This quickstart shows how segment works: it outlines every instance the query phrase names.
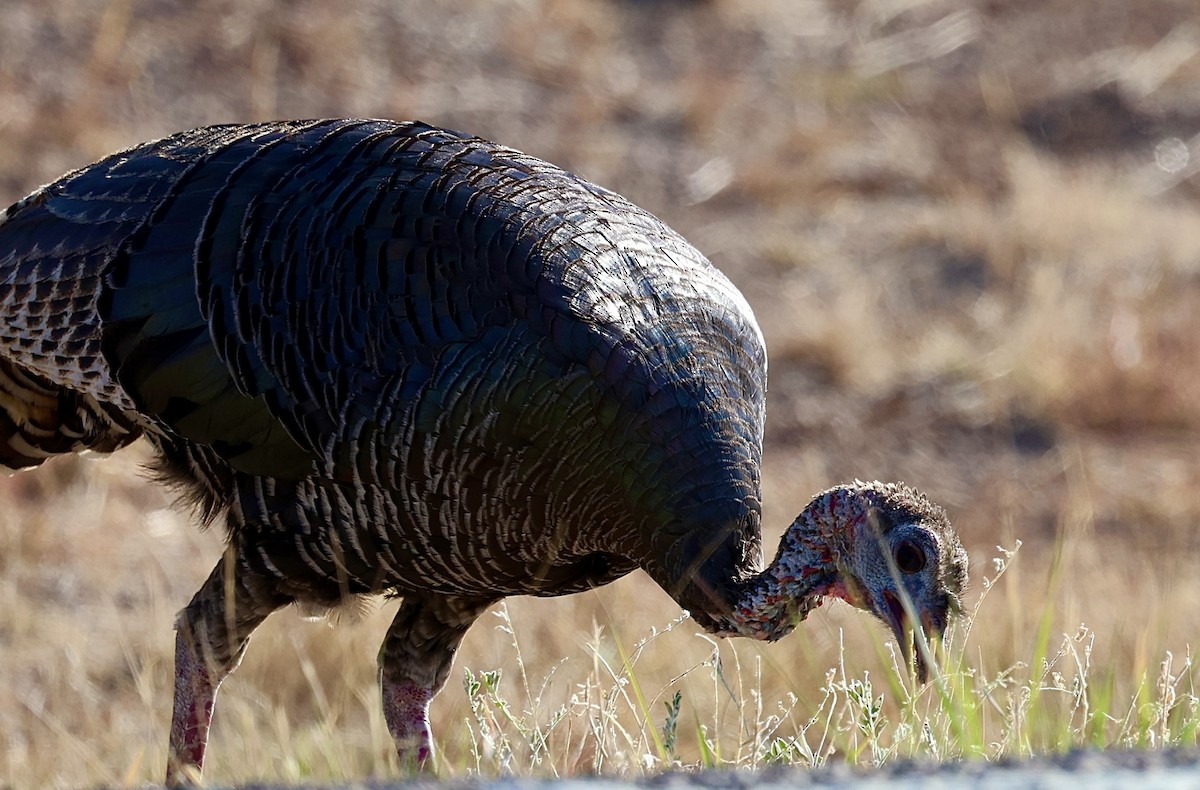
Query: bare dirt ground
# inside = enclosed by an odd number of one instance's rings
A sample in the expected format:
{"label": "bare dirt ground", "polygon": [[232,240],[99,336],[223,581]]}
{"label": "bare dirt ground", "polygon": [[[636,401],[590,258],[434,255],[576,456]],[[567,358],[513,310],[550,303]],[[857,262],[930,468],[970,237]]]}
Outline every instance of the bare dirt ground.
{"label": "bare dirt ground", "polygon": [[[0,0],[0,203],[118,148],[194,125],[282,117],[354,116],[416,118],[492,138],[574,170],[654,211],[699,247],[741,287],[762,323],[771,357],[764,481],[769,530],[778,533],[814,492],[847,478],[905,479],[948,508],[975,559],[974,578],[989,575],[996,545],[1025,544],[973,630],[971,650],[990,672],[1031,660],[1040,629],[1082,636],[1117,700],[1154,686],[1166,654],[1179,658],[1172,680],[1191,690],[1190,649],[1200,628],[1200,29],[1192,2],[1105,0],[877,0],[434,2],[74,0]],[[0,786],[39,787],[134,783],[160,775],[170,701],[171,621],[220,554],[219,532],[199,533],[138,475],[136,451],[102,462],[67,459],[0,481]],[[214,783],[388,775],[388,746],[374,699],[373,658],[390,606],[330,631],[284,612],[268,623],[222,695],[208,775]],[[672,602],[637,575],[596,593],[558,601],[520,601],[468,638],[458,667],[502,668],[507,683],[520,676],[533,714],[559,691],[566,710],[592,710],[600,631],[633,643],[677,617]],[[720,647],[767,699],[792,699],[778,733],[800,732],[838,655],[879,679],[889,666],[865,618],[826,606],[792,639],[775,647]],[[638,668],[656,714],[677,687],[707,716],[713,683],[698,679],[715,648],[680,626]],[[433,710],[452,776],[479,765],[479,733],[464,691],[452,684]],[[633,750],[598,751],[581,725],[549,762],[525,767],[535,775],[655,769]],[[737,716],[712,702],[717,723]],[[1005,757],[1001,745],[977,756]]]}

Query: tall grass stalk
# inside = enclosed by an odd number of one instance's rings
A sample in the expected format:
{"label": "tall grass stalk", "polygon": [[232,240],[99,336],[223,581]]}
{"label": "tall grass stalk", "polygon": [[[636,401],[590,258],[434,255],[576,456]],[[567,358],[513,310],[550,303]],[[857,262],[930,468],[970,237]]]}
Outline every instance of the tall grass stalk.
{"label": "tall grass stalk", "polygon": [[[976,623],[986,618],[992,594],[1018,559],[1019,542],[1011,549],[1001,548],[975,606],[941,645],[925,645],[938,663],[930,683],[916,687],[892,644],[877,646],[890,655],[891,671],[882,679],[860,669],[839,637],[839,657],[826,675],[816,703],[806,710],[791,691],[772,698],[764,694],[761,657],[744,663],[736,645],[696,634],[711,645],[709,656],[656,689],[638,675],[637,666],[665,633],[687,626],[678,619],[627,648],[619,628],[597,629],[589,645],[592,669],[563,703],[537,719],[545,683],[530,697],[530,679],[522,675],[526,706],[509,701],[497,675],[467,673],[468,697],[487,701],[472,706],[473,758],[469,765],[447,765],[451,772],[559,774],[578,770],[566,753],[564,719],[581,717],[590,723],[584,731],[572,730],[572,753],[592,755],[586,770],[632,775],[669,768],[753,768],[779,763],[813,766],[834,762],[876,766],[899,758],[986,759],[1060,751],[1076,747],[1158,747],[1195,744],[1200,730],[1200,700],[1195,691],[1195,665],[1189,652],[1182,660],[1168,652],[1149,676],[1130,678],[1117,666],[1097,666],[1094,659],[1102,638],[1084,624],[1057,633],[1061,558],[1068,549],[1060,543],[1045,580],[1049,592],[1026,657],[990,670],[982,648],[971,639]],[[509,750],[484,748],[483,740],[500,732]],[[681,721],[692,720],[694,738],[684,738]],[[709,677],[707,685],[686,682],[697,675]],[[511,620],[503,613],[501,627],[513,633]]]}

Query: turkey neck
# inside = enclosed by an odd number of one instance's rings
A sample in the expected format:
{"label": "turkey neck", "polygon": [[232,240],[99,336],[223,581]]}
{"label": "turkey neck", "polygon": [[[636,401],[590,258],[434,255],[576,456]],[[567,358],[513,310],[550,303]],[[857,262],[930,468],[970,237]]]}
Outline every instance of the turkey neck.
{"label": "turkey neck", "polygon": [[841,594],[840,561],[851,553],[854,533],[865,515],[864,500],[851,487],[839,487],[817,495],[783,535],[775,560],[764,570],[735,586],[731,612],[719,622],[719,633],[746,637],[764,641],[773,641],[786,635],[814,609],[820,605],[824,596]]}

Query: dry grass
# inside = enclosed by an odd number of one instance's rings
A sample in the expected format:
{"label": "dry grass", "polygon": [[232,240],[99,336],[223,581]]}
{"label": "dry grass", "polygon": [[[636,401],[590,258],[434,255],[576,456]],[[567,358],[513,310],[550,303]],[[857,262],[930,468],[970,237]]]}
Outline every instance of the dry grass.
{"label": "dry grass", "polygon": [[[975,578],[994,577],[995,547],[1024,544],[998,583],[968,597],[981,608],[952,646],[946,683],[913,693],[899,686],[879,627],[840,605],[827,607],[780,645],[712,644],[640,575],[569,600],[514,601],[469,634],[451,686],[433,708],[445,773],[557,774],[656,770],[671,764],[760,765],[769,760],[873,762],[904,754],[995,757],[1091,744],[1194,743],[1197,718],[1189,647],[1200,632],[1200,451],[1200,183],[1194,175],[1200,151],[1200,62],[1187,3],[1068,2],[683,2],[360,2],[203,2],[0,3],[0,202],[123,145],[205,122],[333,115],[416,117],[489,136],[579,171],[657,212],[726,269],[756,308],[772,354],[765,478],[768,523],[780,529],[817,489],[853,477],[908,480],[948,506],[975,557]],[[138,475],[136,450],[99,462],[67,459],[0,482],[0,787],[60,787],[145,781],[161,774],[170,701],[172,619],[218,557],[221,535],[198,532]],[[388,775],[396,771],[375,694],[374,655],[394,603],[349,623],[310,623],[289,610],[271,618],[221,695],[207,776],[218,781]]]}

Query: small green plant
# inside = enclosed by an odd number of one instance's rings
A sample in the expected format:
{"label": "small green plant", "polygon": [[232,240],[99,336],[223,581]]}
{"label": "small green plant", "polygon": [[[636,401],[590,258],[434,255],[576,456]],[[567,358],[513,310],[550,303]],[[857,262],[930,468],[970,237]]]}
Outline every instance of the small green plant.
{"label": "small green plant", "polygon": [[785,764],[792,764],[798,762],[801,756],[801,750],[796,739],[787,739],[780,737],[771,741],[761,756],[762,761],[768,765]]}
{"label": "small green plant", "polygon": [[677,690],[669,703],[663,703],[666,710],[666,715],[662,729],[662,741],[664,750],[673,761],[677,759],[676,748],[678,733],[679,716],[682,704],[682,692]]}

